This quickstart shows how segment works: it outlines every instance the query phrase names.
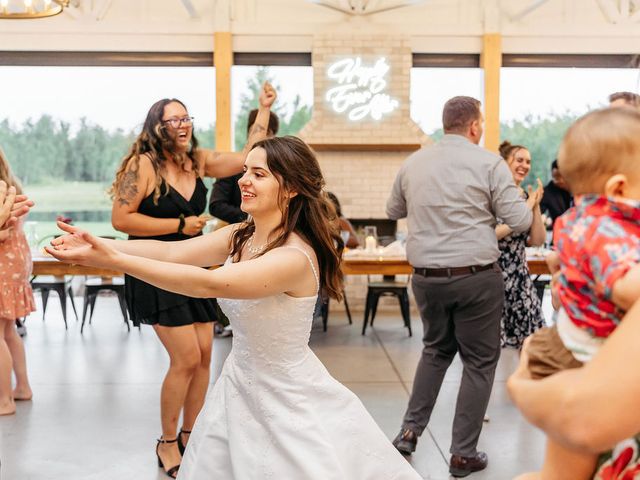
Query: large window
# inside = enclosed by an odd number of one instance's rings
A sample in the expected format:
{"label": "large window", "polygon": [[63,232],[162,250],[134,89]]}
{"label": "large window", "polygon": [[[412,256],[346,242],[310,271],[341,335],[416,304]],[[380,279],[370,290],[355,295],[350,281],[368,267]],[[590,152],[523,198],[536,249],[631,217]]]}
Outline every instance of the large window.
{"label": "large window", "polygon": [[56,232],[55,220],[58,215],[71,218],[74,223],[102,235],[114,235],[110,220],[111,204],[107,191],[113,180],[117,168],[138,133],[152,104],[161,98],[177,98],[184,102],[195,121],[196,135],[203,146],[213,147],[215,114],[215,75],[213,67],[5,67],[0,67],[0,145],[28,194],[37,204],[27,220],[37,222],[36,229],[41,240]]}
{"label": "large window", "polygon": [[532,170],[525,183],[532,183],[537,177],[546,183],[550,177],[550,164],[556,156],[562,138],[568,127],[580,116],[590,110],[608,105],[608,95],[617,91],[638,91],[639,72],[635,69],[625,68],[520,68],[511,67],[501,69],[501,138],[528,147],[532,155]]}
{"label": "large window", "polygon": [[232,71],[232,113],[234,129],[234,140],[236,150],[242,149],[246,141],[247,119],[250,110],[257,107],[259,89],[264,81],[270,81],[277,90],[278,98],[273,110],[278,115],[280,122],[280,129],[277,135],[296,135],[310,119],[312,110],[313,98],[313,68],[308,66],[271,66],[267,67],[249,66],[233,66]]}
{"label": "large window", "polygon": [[452,97],[462,95],[474,97],[481,101],[484,99],[483,88],[484,75],[482,69],[478,68],[411,68],[411,86],[410,90],[411,108],[411,118],[420,125],[424,132],[433,137],[438,138],[442,133],[442,110],[446,101]]}

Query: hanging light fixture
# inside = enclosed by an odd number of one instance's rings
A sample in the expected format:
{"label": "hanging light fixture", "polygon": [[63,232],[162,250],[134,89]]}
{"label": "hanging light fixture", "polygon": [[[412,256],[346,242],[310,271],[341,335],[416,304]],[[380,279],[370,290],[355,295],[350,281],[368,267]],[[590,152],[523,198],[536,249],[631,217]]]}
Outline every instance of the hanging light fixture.
{"label": "hanging light fixture", "polygon": [[50,17],[58,14],[62,12],[64,8],[69,6],[71,0],[0,0],[0,19],[29,19]]}

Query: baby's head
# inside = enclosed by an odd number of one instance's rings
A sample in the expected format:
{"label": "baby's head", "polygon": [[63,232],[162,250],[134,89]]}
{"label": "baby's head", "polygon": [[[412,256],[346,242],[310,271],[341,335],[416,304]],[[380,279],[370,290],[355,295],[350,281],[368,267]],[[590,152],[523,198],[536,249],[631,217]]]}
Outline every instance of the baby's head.
{"label": "baby's head", "polygon": [[568,130],[561,144],[558,157],[558,166],[570,189],[574,195],[587,194],[596,194],[640,200],[640,112],[630,109],[608,108],[591,112],[577,120]]}

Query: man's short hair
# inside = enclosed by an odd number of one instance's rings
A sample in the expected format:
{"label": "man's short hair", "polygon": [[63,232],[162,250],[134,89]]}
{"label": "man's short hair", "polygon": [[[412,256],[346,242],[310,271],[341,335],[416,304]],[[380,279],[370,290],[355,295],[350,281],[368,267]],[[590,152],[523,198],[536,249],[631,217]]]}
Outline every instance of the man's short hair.
{"label": "man's short hair", "polygon": [[[278,132],[279,128],[279,118],[274,112],[270,111],[270,115],[268,125],[268,131],[275,136]],[[254,109],[249,112],[248,118],[247,129],[247,134],[249,134],[250,129],[255,122],[258,113],[258,109]]]}
{"label": "man's short hair", "polygon": [[442,116],[443,128],[445,132],[460,132],[466,129],[473,121],[478,120],[481,116],[480,106],[481,102],[474,98],[466,96],[457,96],[450,99],[445,103]]}
{"label": "man's short hair", "polygon": [[615,101],[620,100],[624,101],[628,105],[637,107],[640,106],[640,95],[632,92],[624,91],[616,92],[609,95],[609,102],[611,103]]}
{"label": "man's short hair", "polygon": [[557,159],[556,160],[555,158],[551,164],[551,170],[553,171],[554,169],[558,169],[558,163]]}
{"label": "man's short hair", "polygon": [[637,109],[621,108],[607,108],[588,113],[576,121],[567,131],[561,143],[558,156],[560,172],[575,195],[589,193],[601,193],[607,179],[618,172],[630,176],[634,182],[640,177],[640,120],[640,113]]}

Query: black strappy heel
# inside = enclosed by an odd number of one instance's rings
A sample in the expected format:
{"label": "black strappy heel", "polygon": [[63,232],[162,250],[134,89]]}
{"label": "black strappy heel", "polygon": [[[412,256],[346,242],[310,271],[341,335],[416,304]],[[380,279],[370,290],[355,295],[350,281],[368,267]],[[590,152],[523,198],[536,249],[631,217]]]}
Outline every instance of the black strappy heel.
{"label": "black strappy heel", "polygon": [[163,462],[160,457],[159,452],[159,445],[162,444],[174,443],[178,441],[178,436],[172,440],[166,440],[162,438],[157,440],[156,452],[158,463],[158,467],[163,469],[163,470],[168,477],[176,479],[178,471],[180,467],[180,464],[174,466],[166,470]]}
{"label": "black strappy heel", "polygon": [[177,437],[178,447],[178,448],[180,452],[183,456],[186,448],[186,444],[183,444],[182,439],[182,434],[191,434],[191,430],[187,430],[181,429]]}

